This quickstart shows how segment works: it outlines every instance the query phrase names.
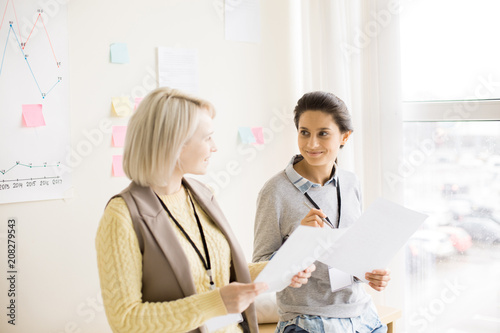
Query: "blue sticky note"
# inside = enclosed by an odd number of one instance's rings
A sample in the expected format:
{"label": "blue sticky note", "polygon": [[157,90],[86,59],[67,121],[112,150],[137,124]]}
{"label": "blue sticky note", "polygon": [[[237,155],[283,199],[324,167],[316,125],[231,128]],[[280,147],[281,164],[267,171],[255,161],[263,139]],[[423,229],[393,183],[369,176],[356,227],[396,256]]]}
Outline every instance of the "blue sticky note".
{"label": "blue sticky note", "polygon": [[128,48],[126,43],[114,43],[110,45],[110,59],[111,63],[113,63],[124,64],[129,63],[129,57]]}
{"label": "blue sticky note", "polygon": [[256,143],[256,140],[252,131],[250,127],[239,127],[238,131],[239,133],[240,138],[243,144],[244,143],[248,144],[251,143]]}

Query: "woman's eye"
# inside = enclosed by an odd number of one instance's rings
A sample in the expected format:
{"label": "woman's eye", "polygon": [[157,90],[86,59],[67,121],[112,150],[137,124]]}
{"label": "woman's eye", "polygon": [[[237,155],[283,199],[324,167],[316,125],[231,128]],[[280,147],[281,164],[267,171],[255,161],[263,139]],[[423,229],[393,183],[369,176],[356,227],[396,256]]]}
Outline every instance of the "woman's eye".
{"label": "woman's eye", "polygon": [[319,134],[319,136],[327,136],[328,134],[329,133],[325,131],[321,131]]}
{"label": "woman's eye", "polygon": [[307,131],[303,130],[299,132],[301,133],[300,134],[304,136],[308,135],[309,133]]}

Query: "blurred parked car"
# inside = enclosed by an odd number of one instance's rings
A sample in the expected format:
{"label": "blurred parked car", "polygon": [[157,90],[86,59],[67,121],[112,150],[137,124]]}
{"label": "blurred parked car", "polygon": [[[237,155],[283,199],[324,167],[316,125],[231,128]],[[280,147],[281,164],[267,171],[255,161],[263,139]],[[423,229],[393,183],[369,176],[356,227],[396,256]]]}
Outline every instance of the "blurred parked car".
{"label": "blurred parked car", "polygon": [[424,230],[417,230],[407,243],[413,256],[420,256],[424,254],[430,254],[437,258],[443,258],[447,257],[456,253],[456,251],[451,240],[449,236],[446,232],[435,229],[428,229]]}
{"label": "blurred parked car", "polygon": [[440,226],[437,230],[443,232],[447,234],[453,246],[457,251],[461,253],[465,253],[472,245],[472,239],[470,235],[463,229],[459,227],[449,226]]}
{"label": "blurred parked car", "polygon": [[482,217],[465,217],[453,223],[456,226],[462,228],[467,231],[471,237],[473,241],[491,244],[496,243],[500,243],[500,225],[491,219]]}

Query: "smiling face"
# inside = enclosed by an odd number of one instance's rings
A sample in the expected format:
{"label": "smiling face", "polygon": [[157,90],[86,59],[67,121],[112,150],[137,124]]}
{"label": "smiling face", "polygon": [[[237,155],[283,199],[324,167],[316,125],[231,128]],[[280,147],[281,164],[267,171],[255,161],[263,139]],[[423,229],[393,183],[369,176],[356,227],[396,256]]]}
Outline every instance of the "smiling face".
{"label": "smiling face", "polygon": [[212,135],[213,135],[213,121],[208,112],[201,112],[199,122],[196,130],[191,138],[186,143],[183,147],[180,155],[178,168],[182,175],[187,173],[199,175],[206,173],[211,153],[217,151]]}
{"label": "smiling face", "polygon": [[350,131],[342,133],[331,115],[321,111],[308,110],[301,114],[298,124],[298,144],[300,152],[309,166],[314,167],[324,167],[330,170],[333,166],[337,157],[341,145],[346,143],[351,133]]}

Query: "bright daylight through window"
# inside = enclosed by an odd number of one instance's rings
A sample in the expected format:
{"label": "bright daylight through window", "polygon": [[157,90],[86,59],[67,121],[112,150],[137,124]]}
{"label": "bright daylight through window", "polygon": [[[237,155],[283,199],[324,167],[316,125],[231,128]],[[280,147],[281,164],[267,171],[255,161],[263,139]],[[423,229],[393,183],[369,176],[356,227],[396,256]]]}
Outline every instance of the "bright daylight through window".
{"label": "bright daylight through window", "polygon": [[403,0],[401,15],[401,49],[404,105],[404,157],[399,167],[399,178],[405,185],[405,206],[431,215],[423,226],[410,240],[407,247],[405,325],[404,332],[474,333],[479,332],[500,332],[500,46],[498,42],[500,2],[496,0]]}

